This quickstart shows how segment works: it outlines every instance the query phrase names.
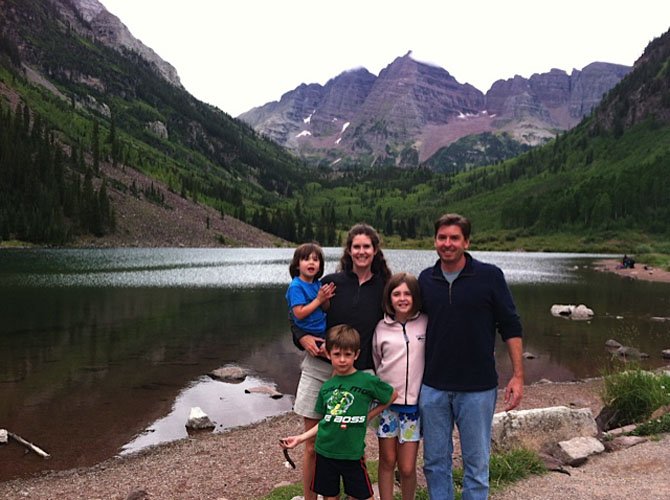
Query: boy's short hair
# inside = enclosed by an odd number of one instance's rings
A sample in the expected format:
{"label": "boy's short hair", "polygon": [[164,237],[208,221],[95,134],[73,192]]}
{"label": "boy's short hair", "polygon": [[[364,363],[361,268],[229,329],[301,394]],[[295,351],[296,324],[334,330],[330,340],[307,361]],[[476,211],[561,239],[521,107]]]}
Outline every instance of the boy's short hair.
{"label": "boy's short hair", "polygon": [[412,316],[420,310],[422,306],[420,289],[417,278],[411,274],[402,272],[392,275],[386,285],[383,294],[382,310],[390,316],[395,316],[395,311],[392,304],[391,297],[392,291],[403,283],[406,284],[412,296],[412,308],[409,315]]}
{"label": "boy's short hair", "polygon": [[325,264],[324,254],[320,246],[315,243],[305,243],[298,246],[295,251],[291,262],[289,266],[289,273],[292,278],[298,277],[300,275],[299,266],[301,260],[305,260],[313,253],[316,255],[320,263],[319,268],[314,280],[319,279],[323,276]]}
{"label": "boy's short hair", "polygon": [[346,324],[342,324],[330,328],[326,334],[326,351],[331,352],[334,348],[338,348],[355,352],[360,351],[360,335],[356,329]]}

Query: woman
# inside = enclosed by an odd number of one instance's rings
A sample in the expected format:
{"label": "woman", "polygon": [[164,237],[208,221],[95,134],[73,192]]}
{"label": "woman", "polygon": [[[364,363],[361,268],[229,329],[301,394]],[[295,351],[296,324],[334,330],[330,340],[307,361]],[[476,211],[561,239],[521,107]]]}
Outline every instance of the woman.
{"label": "woman", "polygon": [[[372,338],[376,325],[383,316],[382,299],[385,285],[391,274],[381,249],[379,235],[371,226],[361,223],[353,226],[348,233],[344,251],[337,271],[322,278],[323,286],[332,282],[335,286],[335,294],[330,300],[330,307],[327,313],[327,328],[342,324],[350,325],[359,332],[361,343],[361,352],[354,366],[359,370],[374,370],[372,355]],[[305,432],[316,425],[323,416],[314,411],[317,396],[322,383],[332,376],[332,366],[324,356],[323,347],[316,336],[302,334],[295,329],[293,331],[295,342],[308,353],[301,366],[302,371],[294,405],[294,412],[304,417]],[[310,486],[314,473],[315,456],[313,439],[305,442],[305,448],[303,466],[303,487],[305,500],[316,500],[316,494],[310,490]]]}

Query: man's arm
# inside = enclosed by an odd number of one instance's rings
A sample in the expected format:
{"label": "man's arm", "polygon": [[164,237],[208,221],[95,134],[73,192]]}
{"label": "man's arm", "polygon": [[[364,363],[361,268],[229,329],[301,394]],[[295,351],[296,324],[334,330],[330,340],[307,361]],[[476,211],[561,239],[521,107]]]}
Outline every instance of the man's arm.
{"label": "man's arm", "polygon": [[513,337],[506,340],[508,352],[512,366],[513,372],[512,376],[505,389],[504,401],[505,405],[505,412],[515,408],[520,404],[523,394],[524,379],[523,360],[523,346],[521,337]]}

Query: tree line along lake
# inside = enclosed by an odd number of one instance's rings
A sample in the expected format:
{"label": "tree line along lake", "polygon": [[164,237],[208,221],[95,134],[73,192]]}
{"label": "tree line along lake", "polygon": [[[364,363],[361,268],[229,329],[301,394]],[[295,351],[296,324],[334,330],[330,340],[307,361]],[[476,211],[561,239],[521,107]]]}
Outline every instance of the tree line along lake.
{"label": "tree line along lake", "polygon": [[[216,432],[290,410],[299,375],[300,354],[291,343],[284,294],[289,281],[288,266],[294,249],[5,249],[0,251],[0,353],[0,425],[45,449],[53,456],[49,462],[16,446],[0,447],[0,481],[44,470],[88,466],[110,457],[187,436],[184,424],[191,407],[200,406],[217,424]],[[474,256],[503,268],[524,325],[524,349],[536,357],[525,361],[527,384],[543,379],[562,381],[598,376],[620,364],[604,346],[610,337],[651,355],[641,365],[650,368],[665,364],[659,352],[670,347],[670,322],[653,321],[654,317],[670,317],[670,285],[630,280],[593,270],[592,263],[608,255],[474,251]],[[433,250],[384,250],[391,270],[417,273],[437,260]],[[572,321],[550,315],[552,304],[583,304],[595,311],[591,321]],[[212,380],[206,373],[232,363],[250,369],[251,375],[239,385]],[[245,394],[244,389],[257,385],[272,385],[287,396],[276,400],[261,394]],[[326,247],[326,272],[335,271],[342,249]],[[510,370],[505,349],[498,349],[497,356],[501,382],[506,381]]]}

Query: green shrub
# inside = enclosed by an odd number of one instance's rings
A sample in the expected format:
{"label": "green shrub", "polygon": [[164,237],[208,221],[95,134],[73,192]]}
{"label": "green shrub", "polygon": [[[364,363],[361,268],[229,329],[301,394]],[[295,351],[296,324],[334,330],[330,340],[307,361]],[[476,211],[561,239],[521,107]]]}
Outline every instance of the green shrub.
{"label": "green shrub", "polygon": [[617,412],[617,422],[622,425],[644,421],[648,419],[653,411],[662,406],[670,403],[670,375],[657,375],[651,372],[635,369],[605,376],[602,397],[604,404]]}
{"label": "green shrub", "polygon": [[490,462],[490,484],[491,490],[495,490],[500,487],[519,480],[534,474],[542,474],[546,472],[546,468],[537,454],[531,451],[523,449],[518,449],[502,454],[492,454]]}
{"label": "green shrub", "polygon": [[664,415],[657,419],[651,420],[639,425],[635,430],[630,433],[631,435],[640,436],[646,436],[664,433],[670,433],[670,413]]}
{"label": "green shrub", "polygon": [[644,243],[642,243],[635,246],[635,254],[640,255],[645,254],[649,254],[653,252],[652,246],[648,244]]}

